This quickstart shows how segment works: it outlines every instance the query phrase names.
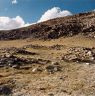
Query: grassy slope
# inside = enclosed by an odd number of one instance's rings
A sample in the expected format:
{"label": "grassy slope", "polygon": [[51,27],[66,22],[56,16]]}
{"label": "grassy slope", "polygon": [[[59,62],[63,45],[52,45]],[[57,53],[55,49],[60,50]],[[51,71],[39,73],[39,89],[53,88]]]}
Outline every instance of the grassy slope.
{"label": "grassy slope", "polygon": [[0,48],[7,47],[18,47],[16,48],[23,47],[25,45],[31,45],[29,44],[35,45],[36,44],[46,46],[50,46],[58,44],[60,45],[75,46],[90,47],[95,47],[95,39],[89,38],[87,38],[83,36],[78,35],[78,36],[69,37],[65,38],[54,39],[49,41],[48,39],[47,41],[34,39],[32,41],[32,39],[14,40],[4,41],[0,41]]}

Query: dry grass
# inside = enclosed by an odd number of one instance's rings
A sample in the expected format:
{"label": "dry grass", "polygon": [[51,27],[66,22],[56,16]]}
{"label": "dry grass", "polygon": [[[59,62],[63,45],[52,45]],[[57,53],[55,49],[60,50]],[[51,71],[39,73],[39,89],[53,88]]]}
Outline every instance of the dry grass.
{"label": "dry grass", "polygon": [[[37,96],[49,96],[48,94],[54,93],[54,96],[95,96],[95,82],[94,84],[95,78],[94,79],[95,71],[95,65],[86,65],[85,63],[81,64],[75,63],[68,63],[61,60],[63,53],[67,51],[65,50],[69,47],[74,46],[91,47],[95,47],[95,39],[92,39],[79,36],[75,36],[75,37],[62,38],[54,40],[49,41],[35,40],[28,39],[26,40],[22,40],[4,41],[0,41],[0,48],[11,47],[15,47],[19,48],[24,46],[26,45],[30,45],[30,44],[34,45],[38,44],[39,46],[43,45],[44,46],[52,46],[58,44],[68,46],[61,49],[60,50],[52,49],[47,48],[47,49],[42,48],[38,49],[32,48],[26,48],[27,51],[34,52],[38,53],[38,55],[29,55],[17,54],[15,55],[19,57],[30,58],[39,58],[47,60],[59,62],[59,64],[62,68],[62,70],[53,74],[48,73],[45,69],[46,67],[47,66],[52,64],[45,65],[35,64],[23,66],[20,70],[15,69],[11,68],[0,68],[0,85],[5,84],[12,84],[12,82],[14,82],[13,84],[14,86],[13,91],[15,91],[13,94],[13,96],[17,96],[23,94],[26,96],[32,96],[30,95]],[[33,74],[32,70],[35,68],[39,68],[38,67],[42,68],[44,70],[41,72],[34,72]]]}
{"label": "dry grass", "polygon": [[0,48],[5,47],[21,47],[25,45],[30,45],[30,44],[34,45],[39,44],[37,45],[50,46],[58,44],[60,45],[75,46],[80,46],[84,47],[82,46],[87,47],[95,47],[95,39],[89,38],[87,38],[83,36],[77,35],[79,36],[75,36],[66,38],[61,38],[53,40],[48,41],[50,40],[47,41],[34,39],[33,40],[31,39],[17,40],[2,41],[0,41]]}

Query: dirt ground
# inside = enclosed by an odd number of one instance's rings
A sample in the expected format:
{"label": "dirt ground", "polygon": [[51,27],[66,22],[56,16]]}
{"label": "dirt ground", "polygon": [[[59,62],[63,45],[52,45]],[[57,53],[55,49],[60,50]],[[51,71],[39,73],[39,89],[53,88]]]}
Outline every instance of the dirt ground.
{"label": "dirt ground", "polygon": [[[25,49],[26,50],[30,52],[34,52],[38,54],[32,55],[20,54],[16,54],[17,57],[27,58],[31,58],[47,60],[51,61],[46,64],[38,64],[36,63],[32,64],[28,64],[23,66],[22,65],[20,69],[16,69],[9,67],[1,67],[0,70],[0,86],[7,86],[11,88],[11,91],[9,95],[6,96],[94,96],[95,96],[95,64],[91,64],[75,62],[65,62],[62,58],[63,55],[69,47],[85,47],[90,48],[95,47],[95,39],[89,38],[84,37],[79,35],[79,36],[70,37],[66,38],[61,38],[53,40],[48,40],[46,41],[42,40],[26,39],[22,40],[4,41],[0,41],[0,48],[9,48],[13,47],[20,48],[26,47]],[[53,69],[52,67],[50,71],[47,67],[50,66],[52,66],[57,69],[52,70]],[[60,45],[62,47],[58,47],[57,49],[56,45]],[[5,94],[1,94],[0,96],[5,96],[7,95]],[[27,47],[27,46],[32,45],[31,47]],[[37,47],[33,47],[33,45],[36,46]],[[56,67],[53,66],[58,66]]]}

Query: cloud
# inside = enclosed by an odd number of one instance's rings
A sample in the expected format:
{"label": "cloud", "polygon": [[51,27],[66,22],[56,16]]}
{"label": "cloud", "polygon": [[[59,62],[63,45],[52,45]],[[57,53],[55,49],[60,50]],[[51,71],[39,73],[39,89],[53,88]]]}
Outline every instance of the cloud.
{"label": "cloud", "polygon": [[[31,25],[36,24],[40,22],[46,21],[47,20],[59,17],[64,17],[65,16],[72,15],[72,13],[71,12],[67,10],[64,10],[60,11],[62,10],[58,7],[53,7],[53,8],[46,11],[37,22],[33,23],[25,23],[25,22],[22,17],[18,16],[14,17],[16,18],[4,17],[0,17],[0,30],[6,30],[15,29],[23,27],[26,27]],[[14,1],[16,0],[12,0]]]}
{"label": "cloud", "polygon": [[25,24],[24,20],[19,16],[14,17],[16,18],[4,17],[0,17],[0,30],[6,30],[19,28],[24,26]]}
{"label": "cloud", "polygon": [[95,8],[93,11],[95,12]]}
{"label": "cloud", "polygon": [[17,4],[18,3],[17,0],[12,0],[12,4]]}
{"label": "cloud", "polygon": [[70,11],[66,10],[62,10],[58,7],[53,7],[53,8],[48,10],[44,13],[40,19],[39,21],[38,19],[38,22],[42,22],[48,20],[59,17],[64,17],[65,16],[72,15],[72,13]]}
{"label": "cloud", "polygon": [[27,23],[23,25],[23,27],[27,27],[28,26],[33,25],[33,23],[29,24],[31,23]]}

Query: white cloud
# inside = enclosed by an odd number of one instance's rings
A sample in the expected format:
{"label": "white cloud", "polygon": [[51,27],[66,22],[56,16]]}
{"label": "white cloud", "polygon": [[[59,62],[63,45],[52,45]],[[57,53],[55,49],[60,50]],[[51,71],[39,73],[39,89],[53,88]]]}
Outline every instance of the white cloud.
{"label": "white cloud", "polygon": [[29,24],[31,23],[27,23],[22,27],[26,27],[32,25],[33,25],[33,23]]}
{"label": "white cloud", "polygon": [[53,7],[53,8],[48,10],[44,13],[40,19],[39,21],[38,19],[38,22],[42,22],[47,20],[59,17],[64,17],[65,16],[72,15],[72,13],[70,11],[66,10],[62,10],[58,7]]}
{"label": "white cloud", "polygon": [[12,0],[12,4],[17,4],[17,0]]}
{"label": "white cloud", "polygon": [[95,12],[95,8],[93,11]]}
{"label": "white cloud", "polygon": [[[25,22],[22,17],[18,16],[14,17],[16,18],[4,17],[0,17],[0,30],[7,30],[14,29],[18,28],[25,27],[35,24],[39,23],[40,22],[55,18],[59,17],[63,17],[68,15],[72,15],[72,13],[70,11],[66,10],[60,11],[62,10],[58,7],[53,7],[53,8],[46,11],[42,16],[38,22],[32,23],[25,23]],[[14,1],[16,0],[12,0]]]}
{"label": "white cloud", "polygon": [[19,16],[14,17],[16,18],[4,17],[0,17],[0,30],[6,30],[18,28],[23,27],[25,24],[24,20]]}

